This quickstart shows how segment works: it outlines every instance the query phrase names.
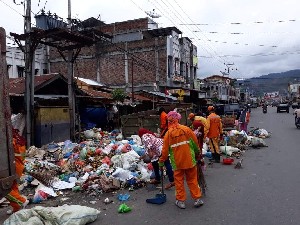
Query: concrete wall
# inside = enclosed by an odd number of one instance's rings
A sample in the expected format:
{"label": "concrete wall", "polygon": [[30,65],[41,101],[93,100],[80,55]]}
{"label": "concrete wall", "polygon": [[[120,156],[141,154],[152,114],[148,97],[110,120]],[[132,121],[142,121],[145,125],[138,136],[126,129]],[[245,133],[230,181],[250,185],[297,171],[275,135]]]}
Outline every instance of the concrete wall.
{"label": "concrete wall", "polygon": [[[24,54],[19,47],[14,47],[8,46],[6,55],[8,74],[10,78],[24,77],[25,75],[25,71],[24,69],[23,73],[18,72],[18,68],[22,68],[25,69],[25,65]],[[50,73],[47,62],[47,52],[46,47],[41,45],[36,51],[35,53],[34,70],[37,70],[36,75],[38,75]]]}

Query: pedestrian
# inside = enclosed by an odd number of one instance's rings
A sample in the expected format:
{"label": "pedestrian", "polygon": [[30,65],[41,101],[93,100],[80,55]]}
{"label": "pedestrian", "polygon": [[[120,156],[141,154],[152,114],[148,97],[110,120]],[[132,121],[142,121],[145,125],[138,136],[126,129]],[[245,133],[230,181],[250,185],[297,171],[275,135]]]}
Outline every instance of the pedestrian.
{"label": "pedestrian", "polygon": [[248,111],[247,109],[246,116],[246,125],[245,129],[246,127],[246,131],[247,133],[247,128],[250,121],[250,119],[251,113],[250,115],[251,112],[250,107]]}
{"label": "pedestrian", "polygon": [[209,143],[210,149],[212,153],[212,158],[216,163],[220,163],[220,139],[223,133],[223,129],[221,117],[215,113],[215,108],[212,106],[208,106],[208,112],[209,114],[207,118],[206,123],[204,134],[204,139],[206,139]]}
{"label": "pedestrian", "polygon": [[[23,173],[24,168],[25,152],[26,154],[25,139],[21,136],[19,135],[18,130],[14,129],[13,130],[13,147],[15,158],[15,162],[17,179],[20,179]],[[8,210],[6,214],[11,214],[16,212],[23,208],[24,208],[28,205],[29,201],[27,198],[21,195],[18,188],[18,184],[17,180],[15,180],[13,182],[12,188],[10,193],[9,193],[5,196],[8,201],[9,201],[12,208],[12,210]]]}
{"label": "pedestrian", "polygon": [[162,106],[159,110],[160,120],[160,137],[163,138],[168,129],[168,125],[167,114],[164,108]]}
{"label": "pedestrian", "polygon": [[114,119],[115,113],[113,109],[113,107],[111,107],[107,112],[108,129],[109,131],[113,131],[115,127],[114,123]]}
{"label": "pedestrian", "polygon": [[300,119],[300,109],[295,109],[295,110],[293,114],[295,115],[295,124],[296,124],[298,119]]}
{"label": "pedestrian", "polygon": [[[155,176],[155,179],[151,180],[150,181],[151,184],[159,184],[161,181],[161,175],[160,173],[158,160],[161,155],[162,148],[163,144],[163,140],[160,138],[156,137],[154,133],[144,128],[140,128],[138,132],[138,134],[140,137],[145,148],[145,154],[142,158],[146,157],[147,155],[150,159],[151,163],[152,164]],[[169,180],[169,184],[165,185],[165,189],[169,189],[175,185],[174,181],[174,177],[172,167],[169,158],[167,158],[164,162],[164,164],[166,168],[166,172],[168,176]]]}
{"label": "pedestrian", "polygon": [[239,121],[240,125],[240,129],[241,131],[245,131],[247,134],[247,109],[248,108],[244,107],[241,112],[240,114]]}
{"label": "pedestrian", "polygon": [[174,176],[176,193],[176,199],[175,203],[179,208],[184,209],[187,207],[185,205],[186,195],[184,183],[184,177],[186,178],[186,182],[189,188],[192,197],[195,201],[193,206],[198,207],[204,204],[201,198],[202,194],[200,188],[198,184],[197,169],[197,162],[200,153],[197,139],[196,136],[190,128],[186,126],[179,124],[179,120],[181,119],[181,115],[173,110],[168,113],[168,121],[169,129],[165,135],[164,140],[161,157],[159,159],[159,164],[161,168],[164,164],[163,163],[168,157],[170,155],[171,164],[174,172]]}

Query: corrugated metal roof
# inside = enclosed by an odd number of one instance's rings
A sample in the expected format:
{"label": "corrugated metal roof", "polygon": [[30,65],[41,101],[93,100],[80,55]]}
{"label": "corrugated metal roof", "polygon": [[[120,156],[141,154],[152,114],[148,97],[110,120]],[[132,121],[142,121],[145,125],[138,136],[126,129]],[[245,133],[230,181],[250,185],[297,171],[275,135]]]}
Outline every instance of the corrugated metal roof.
{"label": "corrugated metal roof", "polygon": [[[134,95],[134,99],[140,101],[151,101],[153,100],[149,98],[141,95],[135,94]],[[131,98],[132,96],[131,92],[130,94],[127,95]]]}
{"label": "corrugated metal roof", "polygon": [[164,93],[156,91],[158,92],[149,91],[145,91],[144,89],[144,93],[145,92],[155,95],[166,98],[171,99],[175,101],[177,100],[177,98],[173,96],[167,95]]}
{"label": "corrugated metal roof", "polygon": [[81,89],[83,92],[92,97],[98,98],[113,99],[112,96],[112,94],[110,93],[99,91],[93,90],[89,90]]}
{"label": "corrugated metal roof", "polygon": [[[9,78],[9,85],[10,83],[9,92],[11,94],[24,94],[25,92],[25,77],[21,77],[19,78]],[[34,87],[36,90],[39,86],[52,79],[56,76],[62,76],[57,73],[53,73],[53,74],[44,75],[34,76]]]}
{"label": "corrugated metal roof", "polygon": [[75,78],[77,79],[82,82],[83,82],[88,85],[101,87],[105,86],[105,85],[93,80],[85,78],[83,78],[77,77],[79,78]]}

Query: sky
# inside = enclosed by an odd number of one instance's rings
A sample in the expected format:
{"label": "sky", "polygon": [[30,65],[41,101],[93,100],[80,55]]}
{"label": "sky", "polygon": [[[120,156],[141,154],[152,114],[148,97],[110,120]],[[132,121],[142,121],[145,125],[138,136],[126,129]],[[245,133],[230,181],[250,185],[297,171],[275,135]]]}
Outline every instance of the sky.
{"label": "sky", "polygon": [[[198,77],[202,78],[213,75],[225,75],[231,78],[251,78],[271,73],[284,72],[289,70],[300,69],[300,62],[299,58],[300,50],[300,1],[296,0],[108,0],[71,0],[71,6],[72,18],[83,20],[92,17],[100,19],[106,23],[111,23],[147,17],[146,12],[154,12],[161,17],[153,19],[162,27],[175,26],[183,32],[182,36],[190,38],[197,47],[198,53]],[[24,5],[20,3],[25,0],[0,0],[0,27],[4,27],[7,33],[24,33]],[[34,15],[40,12],[42,8],[63,18],[67,18],[68,12],[68,0],[31,0],[32,8],[32,24],[35,24]]]}

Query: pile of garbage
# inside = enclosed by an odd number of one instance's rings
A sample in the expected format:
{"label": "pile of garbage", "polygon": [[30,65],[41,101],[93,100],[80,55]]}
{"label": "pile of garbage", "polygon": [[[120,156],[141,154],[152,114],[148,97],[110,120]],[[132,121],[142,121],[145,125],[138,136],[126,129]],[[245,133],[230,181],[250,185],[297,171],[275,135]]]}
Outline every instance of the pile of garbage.
{"label": "pile of garbage", "polygon": [[58,143],[51,143],[39,148],[31,146],[27,151],[25,166],[26,175],[22,177],[22,183],[21,187],[25,187],[29,185],[38,185],[32,202],[37,203],[46,199],[50,196],[56,197],[59,190],[71,189],[74,191],[82,191],[87,192],[91,195],[97,195],[106,192],[110,192],[118,189],[127,187],[131,190],[145,186],[145,183],[150,180],[151,172],[147,164],[140,160],[145,151],[142,145],[139,136],[134,135],[130,138],[124,140],[122,134],[118,129],[111,132],[105,132],[98,128],[94,128],[83,132],[83,141],[79,143],[74,143],[69,140]]}
{"label": "pile of garbage", "polygon": [[[118,129],[111,132],[102,131],[99,127],[82,132],[82,141],[79,143],[74,143],[69,140],[58,143],[50,143],[40,148],[32,146],[27,150],[25,169],[26,172],[22,179],[21,189],[32,185],[36,186],[33,202],[38,203],[45,200],[50,196],[54,197],[58,196],[59,191],[68,189],[69,190],[85,192],[92,196],[96,196],[104,192],[111,192],[123,188],[128,188],[129,191],[145,186],[152,176],[152,172],[151,163],[147,164],[140,158],[146,153],[139,136],[133,135],[126,140]],[[243,131],[232,130],[227,132],[226,137],[222,140],[220,148],[221,152],[230,156],[238,157],[250,146],[255,148],[267,146],[263,139],[270,136],[269,132],[263,129],[256,129],[247,133]],[[202,153],[209,158],[210,152],[207,144],[203,145]]]}

